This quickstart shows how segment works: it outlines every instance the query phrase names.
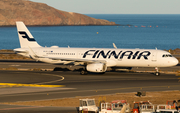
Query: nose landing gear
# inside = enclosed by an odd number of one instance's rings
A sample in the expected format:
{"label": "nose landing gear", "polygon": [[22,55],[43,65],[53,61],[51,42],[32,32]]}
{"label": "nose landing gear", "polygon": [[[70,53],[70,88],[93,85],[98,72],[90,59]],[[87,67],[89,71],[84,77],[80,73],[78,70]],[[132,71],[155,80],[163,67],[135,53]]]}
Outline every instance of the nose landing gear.
{"label": "nose landing gear", "polygon": [[155,67],[156,73],[155,71],[155,76],[160,76],[160,74],[158,68],[159,67]]}

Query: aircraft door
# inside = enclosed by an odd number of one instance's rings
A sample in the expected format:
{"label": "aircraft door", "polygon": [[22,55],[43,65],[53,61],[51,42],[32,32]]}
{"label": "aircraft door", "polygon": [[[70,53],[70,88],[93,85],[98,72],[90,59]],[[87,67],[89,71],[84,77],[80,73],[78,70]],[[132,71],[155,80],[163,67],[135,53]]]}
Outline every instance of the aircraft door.
{"label": "aircraft door", "polygon": [[77,53],[77,58],[81,58],[81,52],[79,50]]}
{"label": "aircraft door", "polygon": [[153,51],[152,57],[152,61],[155,62],[157,61],[157,51],[155,51],[154,53]]}

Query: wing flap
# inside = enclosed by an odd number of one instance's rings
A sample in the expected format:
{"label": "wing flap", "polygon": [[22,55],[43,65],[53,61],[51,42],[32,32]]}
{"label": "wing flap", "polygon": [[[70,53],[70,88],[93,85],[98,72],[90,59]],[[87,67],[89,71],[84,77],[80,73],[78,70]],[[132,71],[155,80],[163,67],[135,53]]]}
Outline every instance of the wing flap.
{"label": "wing flap", "polygon": [[76,62],[83,62],[92,63],[97,62],[106,63],[106,61],[104,60],[98,60],[86,59],[72,58],[68,58],[54,57],[45,57],[43,58],[47,58],[55,60],[69,61]]}

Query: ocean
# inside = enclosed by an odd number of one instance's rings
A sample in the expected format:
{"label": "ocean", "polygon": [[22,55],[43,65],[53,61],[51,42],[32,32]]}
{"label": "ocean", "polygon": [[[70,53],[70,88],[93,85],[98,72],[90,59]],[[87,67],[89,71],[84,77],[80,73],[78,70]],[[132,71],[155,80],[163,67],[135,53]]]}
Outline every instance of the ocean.
{"label": "ocean", "polygon": [[[88,16],[99,19],[104,19],[115,22],[116,24],[120,24],[120,26],[57,26],[35,27],[28,27],[28,28],[37,41],[41,46],[45,46],[49,47],[55,45],[61,47],[68,47],[68,46],[72,47],[93,48],[93,47],[98,48],[113,48],[112,43],[115,43],[118,48],[130,48],[153,49],[157,48],[160,49],[173,49],[180,48],[180,15],[172,14],[167,15],[163,14],[86,14]],[[0,49],[12,49],[20,47],[16,27],[0,27]]]}

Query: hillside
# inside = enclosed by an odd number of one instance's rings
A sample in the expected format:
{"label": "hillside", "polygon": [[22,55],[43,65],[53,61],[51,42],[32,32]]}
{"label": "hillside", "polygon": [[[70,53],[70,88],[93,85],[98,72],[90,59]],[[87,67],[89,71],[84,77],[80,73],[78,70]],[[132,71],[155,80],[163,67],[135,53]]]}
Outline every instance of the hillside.
{"label": "hillside", "polygon": [[110,22],[106,20],[92,18],[85,15],[80,14],[71,12],[67,12],[59,10],[58,10],[43,3],[38,3],[26,0],[0,0],[0,26],[11,26],[15,25],[15,22],[18,21],[22,21],[27,25],[36,25],[41,26],[46,25],[44,26],[51,25],[117,25],[113,22]]}

